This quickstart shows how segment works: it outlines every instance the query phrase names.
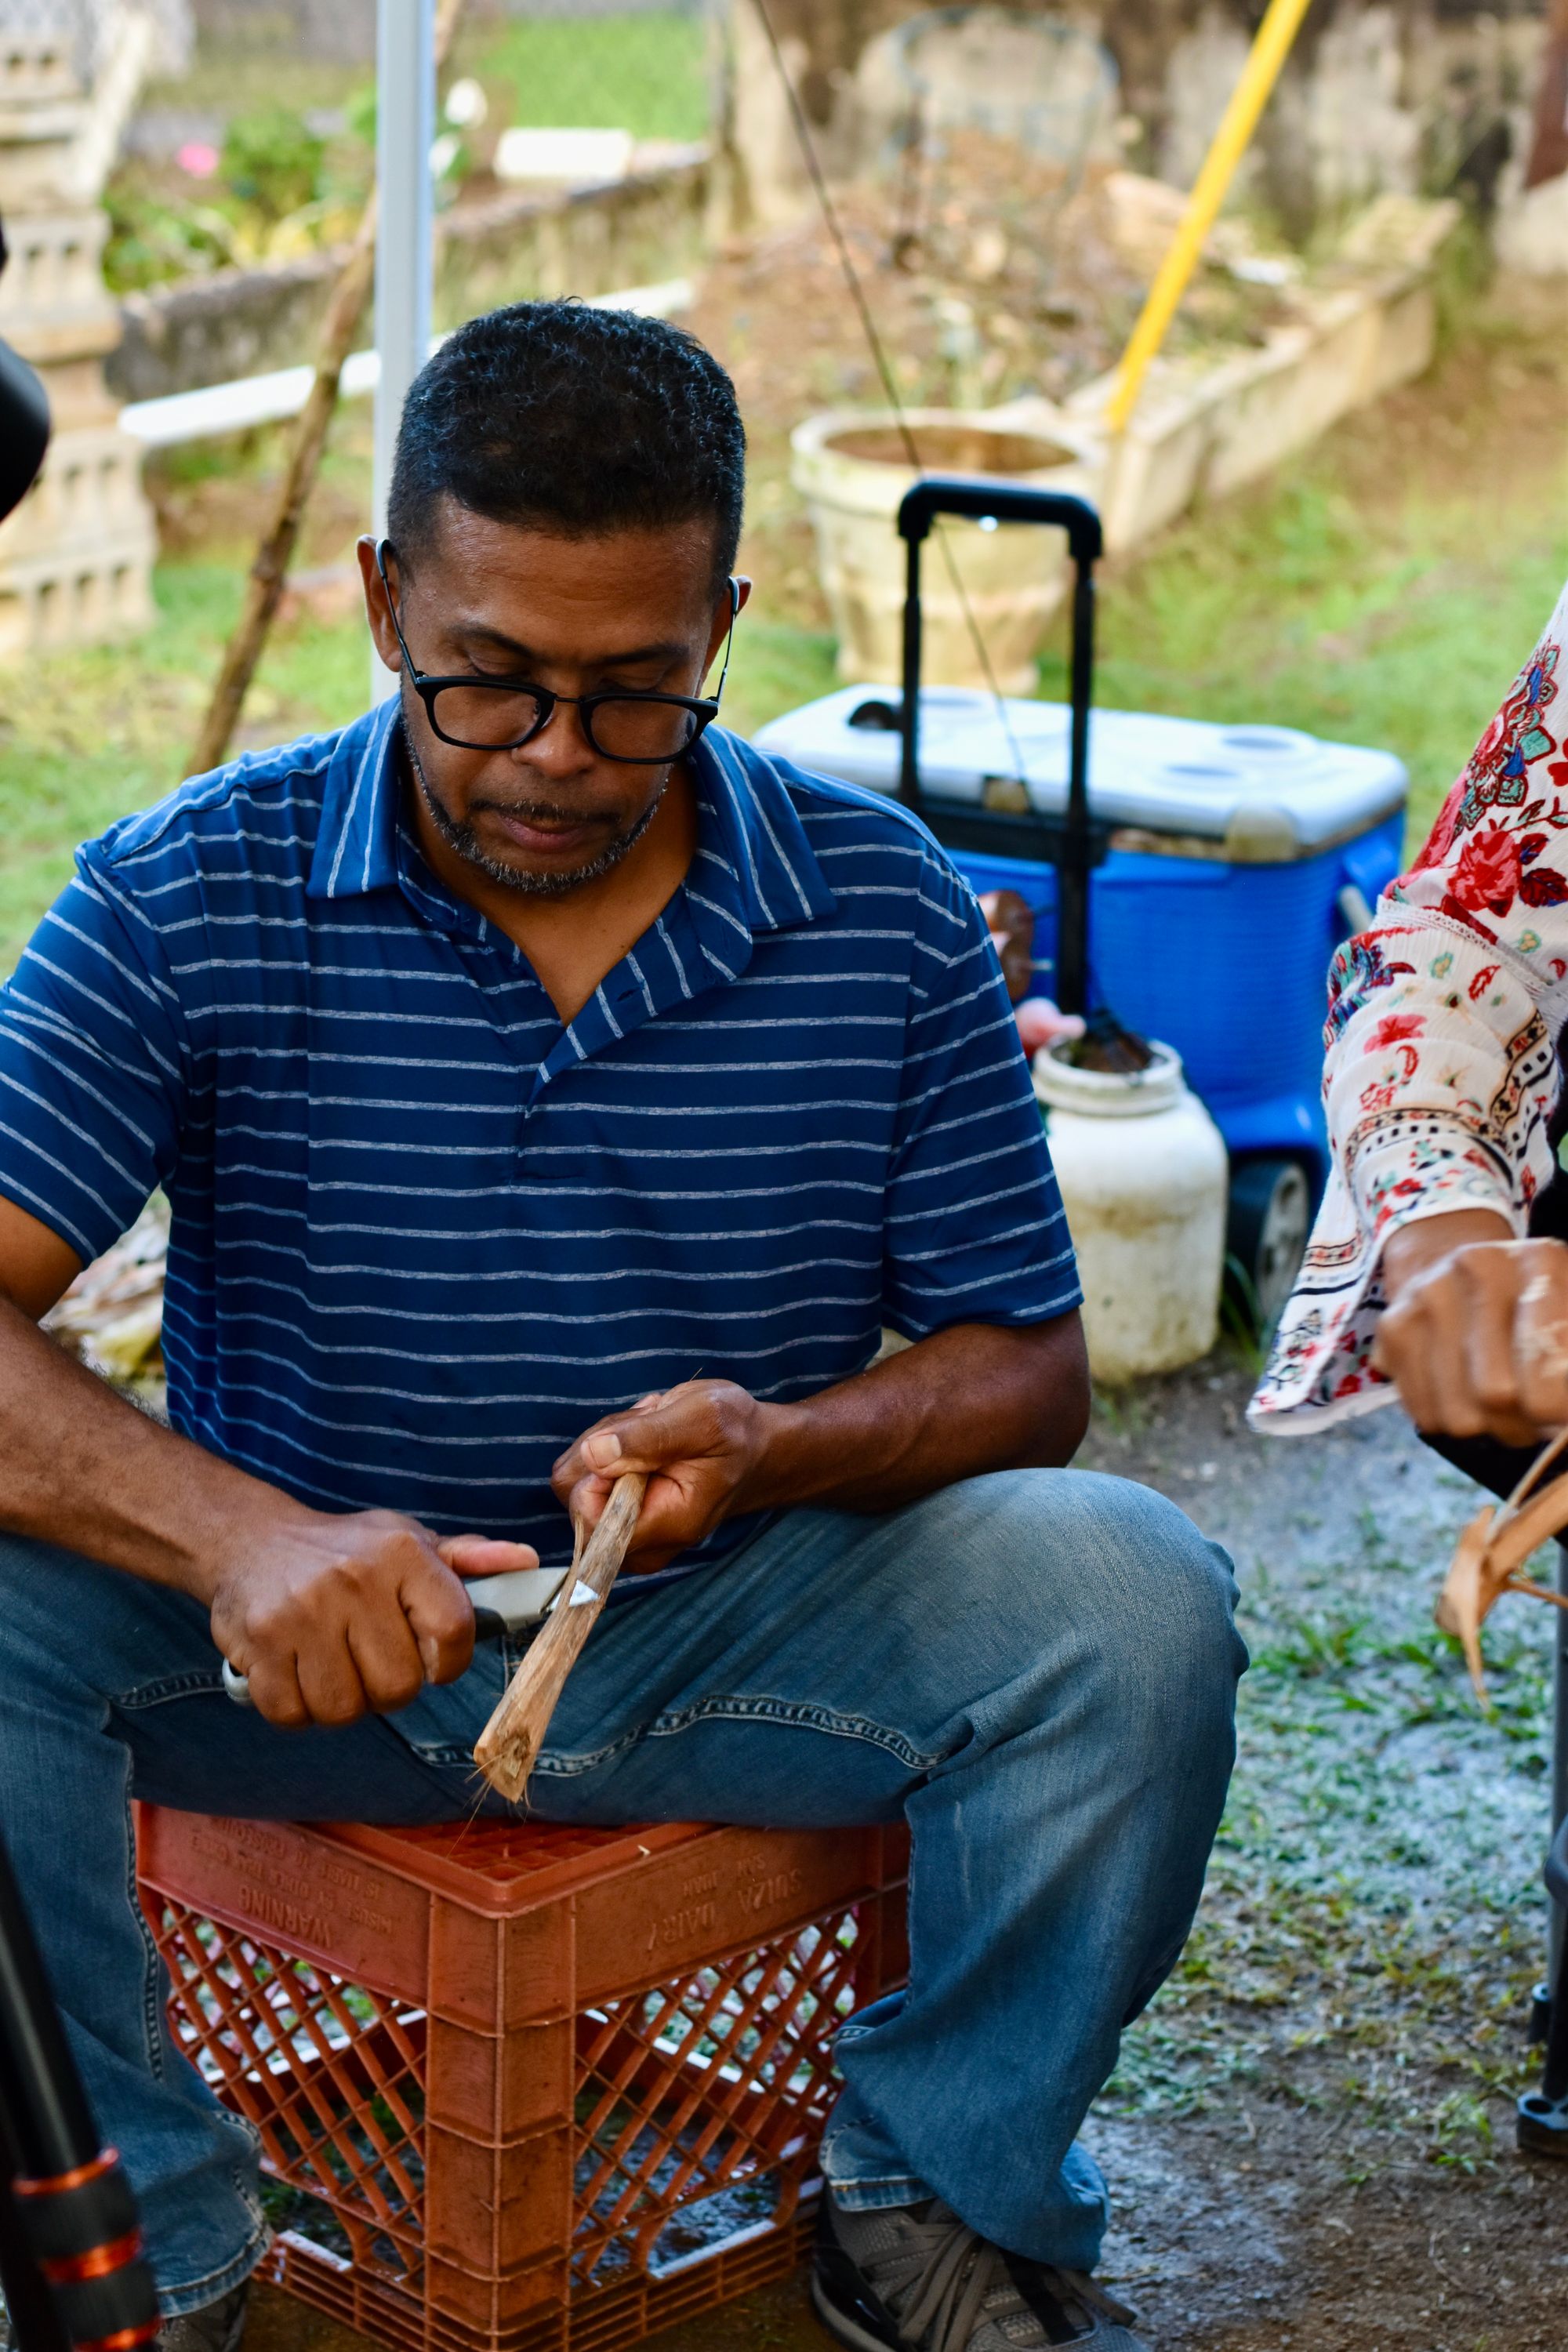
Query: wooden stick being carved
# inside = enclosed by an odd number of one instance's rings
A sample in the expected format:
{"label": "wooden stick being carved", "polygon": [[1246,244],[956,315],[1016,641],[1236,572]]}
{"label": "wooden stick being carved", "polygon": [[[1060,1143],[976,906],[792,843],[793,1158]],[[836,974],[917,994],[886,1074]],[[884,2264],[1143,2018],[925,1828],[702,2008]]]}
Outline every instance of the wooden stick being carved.
{"label": "wooden stick being carved", "polygon": [[552,1611],[529,1648],[474,1748],[475,1761],[486,1780],[510,1802],[521,1802],[563,1687],[617,1576],[634,1534],[647,1483],[645,1475],[628,1473],[616,1479],[600,1520],[584,1543],[579,1528],[577,1556]]}

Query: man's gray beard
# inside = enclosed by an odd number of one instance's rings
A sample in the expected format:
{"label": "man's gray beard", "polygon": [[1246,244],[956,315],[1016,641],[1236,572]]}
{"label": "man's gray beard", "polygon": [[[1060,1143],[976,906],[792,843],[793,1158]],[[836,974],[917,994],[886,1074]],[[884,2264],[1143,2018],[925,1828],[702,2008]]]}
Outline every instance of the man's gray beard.
{"label": "man's gray beard", "polygon": [[[628,830],[614,838],[584,866],[563,873],[530,873],[488,856],[480,847],[471,824],[454,820],[431,788],[406,725],[402,735],[421,796],[437,831],[454,852],[496,884],[521,896],[553,898],[563,897],[613,871],[626,856],[649,827],[668,788],[668,773],[647,808]],[[552,806],[519,803],[510,813],[523,817],[558,817],[568,813]]]}

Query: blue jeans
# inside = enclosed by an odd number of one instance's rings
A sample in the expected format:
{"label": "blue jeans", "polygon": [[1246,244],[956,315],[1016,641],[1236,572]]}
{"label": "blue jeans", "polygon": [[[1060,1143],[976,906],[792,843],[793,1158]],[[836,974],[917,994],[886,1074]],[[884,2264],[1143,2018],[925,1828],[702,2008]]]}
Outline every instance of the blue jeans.
{"label": "blue jeans", "polygon": [[[723,1563],[613,1605],[595,1629],[564,1693],[530,1793],[540,1818],[589,1823],[693,1818],[753,1825],[836,1827],[908,1818],[913,1832],[910,1987],[850,2020],[837,2045],[846,2087],[825,2139],[824,2169],[845,2202],[875,2207],[938,2193],[985,2237],[1043,2261],[1091,2269],[1107,2218],[1105,2183],[1073,2136],[1116,2060],[1119,2035],[1173,1966],[1194,1912],[1232,1763],[1234,1685],[1245,1664],[1227,1562],[1168,1501],[1128,1483],[1085,1473],[1027,1471],[975,1478],[881,1518],[805,1508],[786,1515]],[[103,2134],[126,2158],[166,2310],[199,2307],[247,2275],[265,2246],[253,2132],[217,2104],[167,2035],[161,1970],[135,1896],[129,1798],[235,1816],[421,1822],[463,1818],[472,1808],[471,1748],[509,1671],[500,1643],[483,1643],[461,1681],[349,1728],[281,1732],[226,1699],[205,1612],[188,1599],[41,1544],[0,1537],[0,1815]]]}

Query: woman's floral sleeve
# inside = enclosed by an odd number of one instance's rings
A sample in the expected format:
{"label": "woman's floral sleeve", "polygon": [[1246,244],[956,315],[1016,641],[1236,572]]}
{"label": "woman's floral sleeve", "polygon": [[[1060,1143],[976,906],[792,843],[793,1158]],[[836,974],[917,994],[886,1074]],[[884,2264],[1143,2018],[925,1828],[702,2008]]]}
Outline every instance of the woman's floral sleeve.
{"label": "woman's floral sleeve", "polygon": [[1323,1090],[1333,1166],[1303,1268],[1250,1412],[1255,1427],[1290,1434],[1389,1402],[1393,1391],[1370,1362],[1383,1301],[1379,1269],[1386,1236],[1404,1223],[1460,1207],[1495,1209],[1522,1234],[1532,1201],[1554,1171],[1549,1127],[1560,1087],[1557,1041],[1568,1014],[1568,747],[1564,736],[1568,589],[1542,638],[1452,790],[1420,858],[1381,900],[1372,927],[1339,950],[1331,967]]}

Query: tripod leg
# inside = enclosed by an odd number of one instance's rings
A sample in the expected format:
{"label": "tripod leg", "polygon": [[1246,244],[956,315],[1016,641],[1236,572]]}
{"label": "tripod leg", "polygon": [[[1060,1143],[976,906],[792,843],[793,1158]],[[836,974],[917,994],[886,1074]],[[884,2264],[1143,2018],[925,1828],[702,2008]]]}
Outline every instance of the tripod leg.
{"label": "tripod leg", "polygon": [[151,2345],[160,2327],[153,2281],[142,2255],[134,2201],[115,2152],[101,2147],[4,1842],[0,1841],[0,2153],[5,2192],[0,2209],[0,2265],[22,2352],[68,2352],[68,2347],[112,2343],[120,2352]]}
{"label": "tripod leg", "polygon": [[[1546,1882],[1558,1927],[1546,2034],[1546,2060],[1541,2090],[1524,2095],[1518,2102],[1518,2142],[1521,2150],[1568,2160],[1568,1937],[1561,1933],[1564,1916],[1568,1909],[1568,1820],[1566,1816],[1559,1824],[1546,1864]],[[1568,1677],[1560,1662],[1560,1673]]]}
{"label": "tripod leg", "polygon": [[7,2186],[0,2185],[0,2283],[13,2329],[22,2352],[72,2352],[53,2294],[42,2279],[22,2230],[16,2204]]}
{"label": "tripod leg", "polygon": [[[1554,1840],[1568,1811],[1568,1612],[1550,1611],[1554,1629],[1554,1677],[1552,1833]],[[1563,1906],[1554,1902],[1550,1906],[1548,1983],[1555,1987],[1559,1984],[1567,1926]],[[1568,1594],[1568,1544],[1559,1542],[1557,1549],[1558,1589]]]}
{"label": "tripod leg", "polygon": [[43,2279],[23,2230],[21,2218],[8,2185],[23,2168],[12,2142],[4,2108],[0,2107],[0,2284],[16,2338],[26,2352],[72,2352],[53,2295]]}
{"label": "tripod leg", "polygon": [[[1519,2146],[1541,2157],[1568,2157],[1568,1614],[1554,1611],[1556,1672],[1556,1721],[1552,1765],[1552,1853],[1547,1854],[1547,1889],[1552,1899],[1552,1958],[1549,1961],[1547,2021],[1547,2066],[1540,2091],[1528,2091],[1519,2102]],[[1556,1560],[1560,1590],[1568,1590],[1568,1545],[1559,1545]]]}

